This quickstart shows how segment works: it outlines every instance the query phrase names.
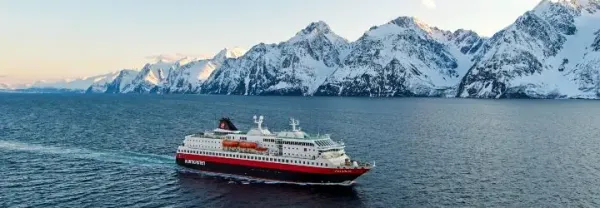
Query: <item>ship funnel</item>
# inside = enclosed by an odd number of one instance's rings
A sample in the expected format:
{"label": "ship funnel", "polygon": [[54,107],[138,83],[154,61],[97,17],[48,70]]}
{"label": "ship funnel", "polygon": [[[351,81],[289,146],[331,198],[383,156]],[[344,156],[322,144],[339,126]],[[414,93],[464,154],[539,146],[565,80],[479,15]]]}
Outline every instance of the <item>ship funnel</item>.
{"label": "ship funnel", "polygon": [[229,118],[225,118],[225,117],[221,119],[218,128],[220,129],[227,130],[236,131],[238,130],[236,126],[233,124]]}

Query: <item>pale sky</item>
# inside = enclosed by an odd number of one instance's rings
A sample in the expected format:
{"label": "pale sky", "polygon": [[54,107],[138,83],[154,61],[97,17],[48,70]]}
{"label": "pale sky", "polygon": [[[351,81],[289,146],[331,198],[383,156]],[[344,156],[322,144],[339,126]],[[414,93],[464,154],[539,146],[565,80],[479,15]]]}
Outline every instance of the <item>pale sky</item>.
{"label": "pale sky", "polygon": [[353,42],[372,26],[384,24],[398,16],[414,16],[431,25],[447,30],[470,29],[486,36],[490,36],[515,21],[518,17],[538,4],[539,0],[258,0],[0,0],[0,83],[12,83],[43,79],[67,78],[96,75],[126,68],[140,68],[148,61],[149,56],[163,54],[179,54],[200,55],[213,54],[226,47],[240,47],[248,49],[259,42],[277,43],[288,39],[311,22],[322,20],[329,24],[334,32]]}

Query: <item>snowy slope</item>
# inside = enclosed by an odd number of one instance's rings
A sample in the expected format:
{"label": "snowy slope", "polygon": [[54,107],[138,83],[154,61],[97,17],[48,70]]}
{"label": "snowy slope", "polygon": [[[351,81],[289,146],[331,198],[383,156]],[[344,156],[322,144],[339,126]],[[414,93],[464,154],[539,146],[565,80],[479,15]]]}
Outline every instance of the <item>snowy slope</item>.
{"label": "snowy slope", "polygon": [[132,70],[126,69],[125,70],[121,70],[117,76],[118,77],[115,77],[111,83],[107,84],[106,89],[104,93],[116,94],[120,93],[124,93],[125,89],[129,89],[133,87],[132,86],[133,82],[139,73],[140,72],[136,70]]}
{"label": "snowy slope", "polygon": [[453,89],[457,86],[461,78],[472,64],[471,59],[473,55],[479,48],[484,40],[472,31],[460,30],[453,33],[429,26],[413,17],[400,17],[388,23],[368,30],[359,40],[351,44],[350,51],[344,59],[344,66],[335,71],[319,89],[317,95],[372,96],[446,96],[447,92],[453,93]]}
{"label": "snowy slope", "polygon": [[252,95],[267,95],[271,94],[286,95],[309,95],[314,93],[327,76],[337,69],[344,66],[339,58],[348,44],[346,40],[332,32],[328,25],[323,22],[315,22],[310,24],[287,41],[277,44],[266,44],[262,43],[253,47],[246,53],[238,59],[228,59],[217,69],[213,73],[202,86],[202,93]]}
{"label": "snowy slope", "polygon": [[554,98],[598,98],[600,81],[598,73],[600,66],[599,53],[594,46],[600,27],[600,4],[598,0],[555,0],[542,2],[533,10],[528,12],[522,16],[512,25],[492,37],[483,47],[482,51],[476,57],[477,62],[463,79],[458,89],[458,96],[463,97],[494,98],[511,97]]}
{"label": "snowy slope", "polygon": [[189,63],[195,60],[191,58],[184,58],[176,61],[159,59],[157,63],[149,63],[144,66],[137,75],[132,81],[131,84],[122,89],[120,93],[161,93],[164,87],[167,86],[167,79],[172,71],[178,68],[183,64]]}
{"label": "snowy slope", "polygon": [[13,88],[10,86],[10,85],[2,83],[0,83],[0,90],[8,90]]}
{"label": "snowy slope", "polygon": [[113,80],[119,72],[111,72],[111,73],[94,76],[75,79],[67,79],[56,81],[38,81],[28,86],[28,88],[45,89],[62,89],[79,91],[83,91],[88,89],[92,85],[96,83],[105,84]]}
{"label": "snowy slope", "polygon": [[201,84],[209,77],[216,68],[220,67],[225,60],[231,58],[237,58],[241,56],[245,53],[245,50],[238,48],[232,48],[230,49],[226,48],[210,59],[199,60],[190,62],[172,71],[166,79],[167,84],[162,91],[165,93],[199,93],[201,88]]}
{"label": "snowy slope", "polygon": [[107,90],[107,86],[114,81],[114,80],[120,73],[120,71],[119,71],[107,74],[107,76],[99,77],[93,81],[93,83],[86,89],[86,93],[103,93]]}

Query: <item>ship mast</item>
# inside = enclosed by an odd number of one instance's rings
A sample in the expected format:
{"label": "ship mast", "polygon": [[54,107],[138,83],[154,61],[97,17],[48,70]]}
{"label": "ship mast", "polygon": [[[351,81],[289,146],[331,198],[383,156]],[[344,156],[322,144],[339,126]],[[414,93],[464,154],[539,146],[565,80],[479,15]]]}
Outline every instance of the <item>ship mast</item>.
{"label": "ship mast", "polygon": [[264,117],[261,115],[257,120],[257,116],[255,115],[253,116],[254,122],[255,123],[256,123],[258,127],[259,130],[262,130],[262,125]]}
{"label": "ship mast", "polygon": [[292,126],[292,130],[295,132],[299,130],[295,128],[297,127],[295,126],[299,125],[299,121],[293,118],[291,118],[290,125]]}

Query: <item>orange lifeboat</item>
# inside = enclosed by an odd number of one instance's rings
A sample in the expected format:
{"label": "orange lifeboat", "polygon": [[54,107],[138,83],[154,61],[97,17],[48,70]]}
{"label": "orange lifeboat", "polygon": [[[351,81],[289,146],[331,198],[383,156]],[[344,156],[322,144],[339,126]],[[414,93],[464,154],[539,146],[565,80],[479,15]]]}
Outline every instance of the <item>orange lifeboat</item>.
{"label": "orange lifeboat", "polygon": [[237,141],[228,140],[224,140],[222,144],[224,148],[225,147],[237,147],[239,144],[239,142]]}
{"label": "orange lifeboat", "polygon": [[242,148],[246,148],[253,149],[257,147],[257,143],[253,142],[240,142],[239,146]]}
{"label": "orange lifeboat", "polygon": [[264,152],[268,150],[268,148],[262,147],[256,147],[256,149],[255,147],[256,151]]}

